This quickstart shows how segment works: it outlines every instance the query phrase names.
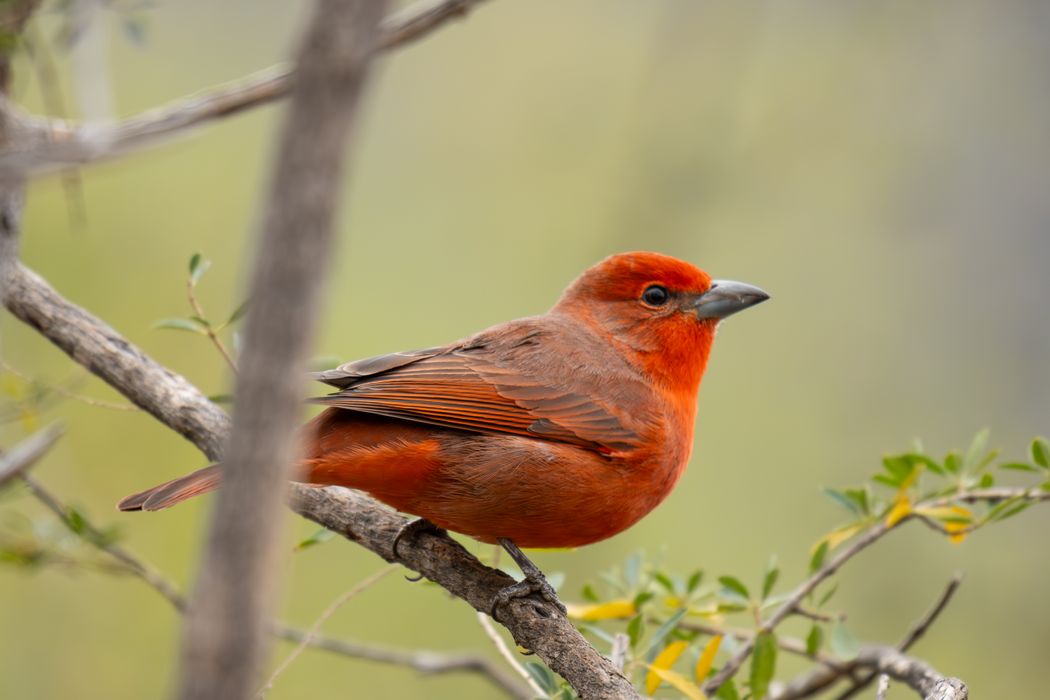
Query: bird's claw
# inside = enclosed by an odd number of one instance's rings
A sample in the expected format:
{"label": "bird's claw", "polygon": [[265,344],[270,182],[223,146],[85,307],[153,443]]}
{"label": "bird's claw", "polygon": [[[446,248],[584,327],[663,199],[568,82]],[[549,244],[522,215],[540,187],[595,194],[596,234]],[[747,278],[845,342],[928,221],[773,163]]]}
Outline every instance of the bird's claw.
{"label": "bird's claw", "polygon": [[391,545],[391,559],[396,560],[401,560],[398,550],[398,546],[402,539],[406,537],[414,538],[421,533],[426,532],[437,535],[445,535],[447,531],[439,527],[425,518],[418,518],[403,525],[396,534]]}
{"label": "bird's claw", "polygon": [[498,620],[497,612],[500,607],[506,605],[515,598],[526,598],[532,596],[536,596],[557,608],[563,616],[568,611],[558,598],[555,589],[539,572],[527,574],[524,579],[501,589],[495,596],[490,612],[492,618]]}

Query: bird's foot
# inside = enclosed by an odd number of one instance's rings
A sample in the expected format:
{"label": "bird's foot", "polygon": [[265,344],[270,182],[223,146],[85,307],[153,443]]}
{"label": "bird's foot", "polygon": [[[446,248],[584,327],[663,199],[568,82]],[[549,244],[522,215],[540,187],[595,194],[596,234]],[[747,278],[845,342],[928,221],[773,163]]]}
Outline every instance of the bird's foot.
{"label": "bird's foot", "polygon": [[446,534],[446,530],[439,527],[425,518],[418,518],[404,524],[399,530],[395,536],[391,545],[391,558],[395,560],[400,560],[400,555],[398,551],[398,546],[403,539],[408,538],[415,538],[420,534],[425,532],[440,535]]}
{"label": "bird's foot", "polygon": [[498,621],[497,612],[500,607],[505,605],[514,599],[536,596],[557,608],[564,615],[567,610],[558,598],[555,590],[540,572],[538,575],[527,575],[524,579],[506,587],[500,590],[495,597],[489,614]]}
{"label": "bird's foot", "polygon": [[496,614],[499,607],[508,604],[512,599],[537,596],[558,609],[564,616],[567,612],[566,608],[558,598],[555,590],[546,579],[541,571],[510,539],[501,538],[497,541],[507,551],[524,574],[524,579],[500,590],[495,597],[489,614],[495,619],[498,619]]}

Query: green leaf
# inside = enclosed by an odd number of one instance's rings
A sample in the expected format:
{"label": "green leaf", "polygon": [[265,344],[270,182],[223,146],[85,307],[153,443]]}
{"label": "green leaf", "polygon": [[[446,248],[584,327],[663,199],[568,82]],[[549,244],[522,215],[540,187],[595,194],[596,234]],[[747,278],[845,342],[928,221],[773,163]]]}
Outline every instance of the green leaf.
{"label": "green leaf", "polygon": [[823,642],[823,631],[821,627],[814,623],[811,628],[806,638],[806,654],[810,656],[815,656],[821,649]]}
{"label": "green leaf", "polygon": [[325,528],[321,528],[308,537],[301,541],[294,547],[294,551],[299,551],[322,543],[329,540],[334,536],[334,532]]}
{"label": "green leaf", "polygon": [[559,685],[557,679],[554,675],[544,664],[534,661],[529,661],[524,664],[525,669],[542,690],[549,694],[557,692]]}
{"label": "green leaf", "polygon": [[836,583],[820,598],[817,604],[817,607],[823,607],[835,594],[837,592],[838,584]]}
{"label": "green leaf", "polygon": [[677,592],[673,581],[665,574],[661,572],[654,572],[653,575],[654,580],[668,592],[673,594]]}
{"label": "green leaf", "polygon": [[688,593],[691,593],[699,587],[703,577],[703,571],[697,570],[691,574],[686,584],[686,589]]}
{"label": "green leaf", "polygon": [[962,466],[962,461],[958,452],[952,451],[945,457],[944,467],[946,471],[952,474],[957,474],[960,470]]}
{"label": "green leaf", "polygon": [[988,522],[1000,522],[1009,518],[1022,512],[1032,505],[1032,502],[1019,499],[1007,499],[991,509],[985,518]]}
{"label": "green leaf", "polygon": [[644,635],[644,621],[642,615],[637,615],[628,622],[626,630],[630,643],[632,649],[636,648],[641,639]]}
{"label": "green leaf", "polygon": [[756,638],[751,662],[749,679],[752,695],[755,700],[760,700],[767,695],[770,682],[775,672],[777,648],[776,639],[771,632],[762,632]]}
{"label": "green leaf", "polygon": [[865,514],[858,507],[857,503],[845,493],[834,489],[825,488],[823,492],[839,505],[857,516]]}
{"label": "green leaf", "polygon": [[1021,462],[1007,462],[999,465],[999,469],[1031,472],[1039,472],[1039,469],[1027,463]]}
{"label": "green leaf", "polygon": [[982,475],[978,483],[978,487],[982,489],[991,488],[995,483],[995,478],[993,474],[989,472]]}
{"label": "green leaf", "polygon": [[156,321],[152,327],[156,329],[167,329],[193,332],[202,335],[206,335],[206,330],[200,323],[192,319],[180,318],[167,318]]}
{"label": "green leaf", "polygon": [[234,400],[233,394],[215,394],[207,397],[209,401],[218,404],[232,404]]}
{"label": "green leaf", "polygon": [[978,467],[980,463],[982,455],[986,452],[990,433],[989,429],[985,428],[977,433],[973,439],[967,451],[964,461],[966,468],[973,469]]}
{"label": "green leaf", "polygon": [[600,598],[592,585],[589,583],[583,586],[581,593],[584,599],[590,602],[599,602]]}
{"label": "green leaf", "polygon": [[1030,446],[1030,452],[1032,460],[1034,463],[1045,469],[1050,469],[1050,445],[1045,438],[1038,437],[1033,440]]}
{"label": "green leaf", "polygon": [[829,548],[829,544],[828,540],[823,540],[813,553],[810,561],[809,568],[811,573],[817,571],[822,567]]}
{"label": "green leaf", "polygon": [[737,578],[730,576],[722,576],[717,579],[724,589],[723,593],[730,593],[746,601],[750,600],[750,594],[748,590]]}
{"label": "green leaf", "polygon": [[650,591],[645,591],[638,594],[634,599],[632,603],[635,609],[639,609],[647,602],[654,597],[655,594]]}
{"label": "green leaf", "polygon": [[189,280],[191,286],[195,286],[203,275],[211,267],[211,261],[202,259],[201,255],[198,253],[192,256],[190,261],[189,268],[190,275]]}
{"label": "green leaf", "polygon": [[86,519],[80,511],[73,507],[69,507],[67,513],[69,530],[78,535],[84,535],[88,528],[88,524]]}
{"label": "green leaf", "polygon": [[730,678],[722,685],[716,693],[715,696],[721,700],[740,700],[740,697],[735,685],[734,679]]}
{"label": "green leaf", "polygon": [[248,312],[249,302],[246,300],[235,309],[230,316],[219,328],[225,328],[235,323],[242,318]]}
{"label": "green leaf", "polygon": [[647,663],[652,663],[657,653],[662,649],[664,641],[671,632],[676,628],[678,624],[685,615],[687,610],[683,608],[678,610],[656,630],[645,654]]}
{"label": "green leaf", "polygon": [[624,564],[623,571],[624,579],[629,588],[633,588],[638,585],[640,579],[640,575],[642,564],[642,555],[639,553],[634,553],[627,558]]}
{"label": "green leaf", "polygon": [[857,657],[860,645],[858,641],[840,620],[834,623],[832,630],[830,641],[830,648],[839,658],[845,661],[849,661]]}
{"label": "green leaf", "polygon": [[776,564],[776,560],[774,556],[767,567],[763,582],[761,599],[764,601],[769,596],[773,589],[779,576],[780,571]]}

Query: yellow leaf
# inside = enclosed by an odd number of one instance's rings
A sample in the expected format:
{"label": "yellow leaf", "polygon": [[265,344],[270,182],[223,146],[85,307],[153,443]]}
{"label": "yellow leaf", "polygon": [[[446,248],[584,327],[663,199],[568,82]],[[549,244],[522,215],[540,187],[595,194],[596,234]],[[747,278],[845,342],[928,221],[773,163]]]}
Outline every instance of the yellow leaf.
{"label": "yellow leaf", "polygon": [[687,647],[689,643],[679,640],[671,643],[660,652],[649,667],[650,670],[646,678],[646,691],[647,695],[652,695],[654,691],[658,688],[662,680],[666,680],[661,674],[671,667]]}
{"label": "yellow leaf", "polygon": [[[941,520],[952,519],[942,523],[945,531],[948,535],[951,542],[958,544],[964,541],[969,534],[972,526],[973,512],[969,509],[960,505],[933,507],[932,506],[916,508],[915,512],[927,517]],[[958,522],[959,518],[965,518],[972,522]]]}
{"label": "yellow leaf", "polygon": [[[677,672],[667,669],[657,669],[650,666],[650,674],[655,674],[658,680],[653,690],[658,686],[660,681],[666,682],[675,688],[690,700],[707,700],[707,696],[702,691],[699,687]],[[646,691],[650,694],[654,691]]]}
{"label": "yellow leaf", "polygon": [[888,529],[894,526],[910,514],[912,513],[912,505],[910,497],[904,493],[899,493],[895,501],[893,506],[887,514],[885,520],[885,525]]}
{"label": "yellow leaf", "polygon": [[700,656],[695,668],[695,678],[698,683],[702,683],[707,676],[712,667],[716,655],[719,649],[722,639],[722,635],[716,635],[707,643]]}
{"label": "yellow leaf", "polygon": [[588,605],[569,604],[566,606],[568,610],[567,614],[569,618],[587,621],[596,621],[610,619],[618,619],[632,617],[637,611],[632,601],[625,599],[617,599],[603,603]]}
{"label": "yellow leaf", "polygon": [[823,542],[828,541],[828,551],[832,550],[840,544],[850,538],[863,529],[864,523],[855,523],[855,524],[844,526],[836,529],[819,539],[811,548],[810,555],[816,552]]}

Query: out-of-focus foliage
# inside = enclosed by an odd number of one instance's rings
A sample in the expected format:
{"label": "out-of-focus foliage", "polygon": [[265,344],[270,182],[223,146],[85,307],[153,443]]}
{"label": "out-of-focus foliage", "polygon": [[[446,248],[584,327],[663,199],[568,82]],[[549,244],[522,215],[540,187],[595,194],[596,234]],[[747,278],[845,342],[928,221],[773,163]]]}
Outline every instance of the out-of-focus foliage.
{"label": "out-of-focus foliage", "polygon": [[[724,325],[701,393],[693,463],[668,501],[630,532],[577,552],[536,554],[542,568],[565,572],[568,591],[640,548],[651,554],[639,570],[733,572],[754,598],[766,579],[755,563],[782,554],[771,597],[805,576],[815,554],[803,551],[836,518],[835,504],[812,498],[819,485],[861,482],[870,477],[870,456],[921,433],[937,455],[983,424],[1008,446],[1048,430],[1050,327],[1044,322],[1050,252],[1050,175],[1049,18],[1041,0],[799,3],[773,1],[489,0],[469,17],[384,60],[362,124],[317,352],[341,360],[449,341],[501,320],[542,311],[579,271],[611,252],[652,248],[694,261],[715,275],[760,284],[773,301]],[[188,140],[81,172],[79,202],[56,176],[33,184],[27,207],[23,258],[57,287],[212,395],[229,394],[229,371],[202,337],[150,328],[158,318],[185,315],[186,258],[200,250],[216,263],[195,291],[220,321],[243,301],[242,280],[278,110],[269,108],[203,128]],[[955,602],[916,651],[947,672],[962,672],[976,697],[1033,697],[1050,632],[1045,541],[1050,509],[1036,508],[954,548],[927,537],[894,534],[843,572],[831,606],[849,612],[848,626],[791,619],[782,633],[846,652],[859,640],[895,639],[958,568],[968,576]],[[125,494],[203,465],[194,449],[140,412],[110,411],[59,396],[55,388],[120,402],[28,329],[4,317],[2,358],[30,379],[5,376],[3,444],[13,444],[42,410],[63,420],[70,432],[34,473],[99,523],[120,523],[123,541],[184,584],[191,580],[208,498],[162,513],[100,516]],[[83,571],[3,567],[0,578],[0,639],[0,696],[81,696],[85,677],[100,698],[156,697],[170,689],[179,619],[139,582]],[[129,31],[126,11],[106,15],[108,74],[116,114],[129,115],[285,59],[302,3],[185,0],[148,7]],[[333,616],[325,631],[378,644],[446,649],[490,648],[465,608],[436,589],[389,579]],[[375,698],[488,698],[490,687],[470,677],[421,678],[408,671],[308,651],[281,679],[269,697],[342,697],[351,688],[367,688]],[[284,618],[306,626],[342,591],[376,567],[376,558],[336,539],[289,556]],[[58,89],[71,116],[80,113],[59,15],[46,10],[32,35],[58,61]],[[37,67],[20,54],[14,98],[31,109],[44,110]],[[1,504],[31,522],[55,522],[21,499]],[[671,668],[688,680],[701,645],[697,640]],[[316,530],[289,515],[288,551]],[[778,678],[805,665],[783,652],[775,659]],[[660,626],[639,622],[633,633],[642,645]],[[938,483],[927,468],[910,498]],[[871,486],[889,506],[898,489]],[[1038,466],[1030,454],[1004,456]],[[700,586],[725,587],[709,575]],[[716,666],[733,645],[725,639]]]}

